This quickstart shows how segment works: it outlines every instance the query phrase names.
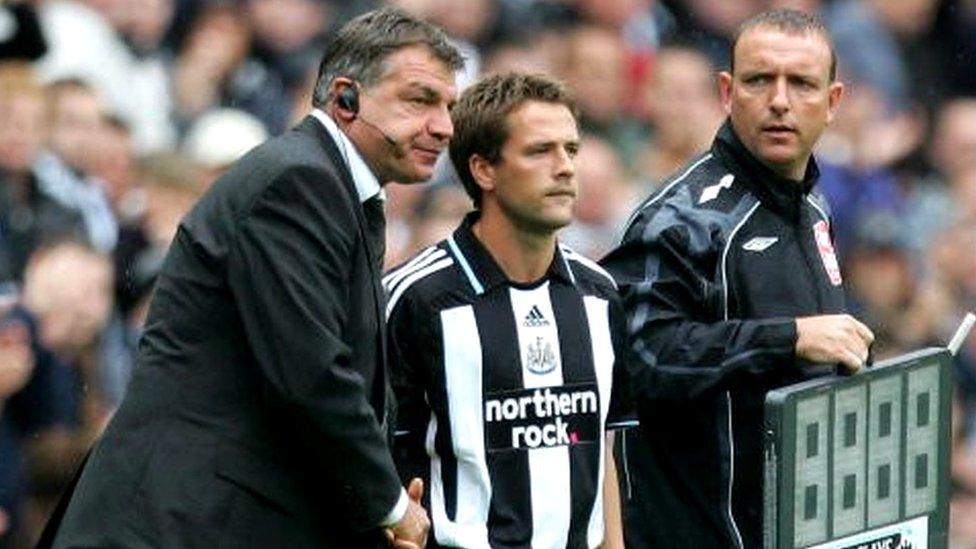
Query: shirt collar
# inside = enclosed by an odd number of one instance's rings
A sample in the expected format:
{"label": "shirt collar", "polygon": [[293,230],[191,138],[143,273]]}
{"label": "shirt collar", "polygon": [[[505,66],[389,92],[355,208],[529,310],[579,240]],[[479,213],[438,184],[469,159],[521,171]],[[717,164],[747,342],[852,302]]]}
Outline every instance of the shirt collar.
{"label": "shirt collar", "polygon": [[378,180],[366,163],[353,143],[338,126],[332,118],[322,110],[316,108],[312,110],[311,115],[321,122],[325,129],[336,143],[341,155],[345,161],[352,177],[360,202],[364,202],[378,194],[381,200],[385,200],[385,194]]}
{"label": "shirt collar", "polygon": [[794,181],[779,175],[756,158],[745,146],[735,132],[731,124],[731,120],[727,119],[719,131],[713,144],[712,150],[735,174],[737,179],[741,179],[754,188],[762,201],[795,220],[799,214],[799,206],[816,184],[820,175],[819,168],[814,157],[811,155],[802,181]]}
{"label": "shirt collar", "polygon": [[481,242],[473,233],[472,228],[480,214],[477,210],[468,214],[452,235],[452,239],[456,246],[453,253],[462,255],[458,262],[465,262],[472,268],[469,276],[473,276],[485,291],[497,286],[508,285],[518,287],[533,287],[546,280],[558,280],[570,285],[574,285],[574,278],[561,248],[557,243],[553,259],[546,274],[540,280],[525,284],[510,281],[504,272]]}

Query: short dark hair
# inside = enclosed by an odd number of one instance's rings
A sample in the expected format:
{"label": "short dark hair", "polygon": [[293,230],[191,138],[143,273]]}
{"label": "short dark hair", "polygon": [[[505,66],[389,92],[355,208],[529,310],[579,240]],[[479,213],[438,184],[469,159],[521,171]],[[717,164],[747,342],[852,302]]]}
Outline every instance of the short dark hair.
{"label": "short dark hair", "polygon": [[351,20],[342,27],[327,47],[320,63],[319,72],[312,98],[313,107],[324,107],[329,101],[329,87],[336,77],[347,77],[367,87],[376,84],[384,72],[384,62],[389,55],[403,48],[416,45],[426,46],[433,55],[452,70],[462,69],[464,62],[463,57],[442,30],[431,24],[411,16],[398,8],[385,8],[365,13]]}
{"label": "short dark hair", "polygon": [[743,34],[756,27],[770,27],[788,34],[797,35],[811,33],[818,35],[825,41],[830,52],[831,60],[829,71],[830,82],[836,80],[837,59],[834,44],[829,32],[823,23],[817,16],[793,9],[781,9],[762,12],[747,19],[739,25],[730,48],[730,72],[734,74],[735,52],[736,47]]}
{"label": "short dark hair", "polygon": [[577,105],[562,82],[541,74],[508,73],[493,75],[483,78],[465,90],[452,110],[451,116],[454,127],[454,134],[449,147],[450,158],[466,191],[473,201],[476,208],[481,206],[481,190],[470,171],[469,160],[474,155],[480,156],[493,164],[500,159],[501,150],[509,135],[506,117],[526,102],[535,101],[565,105],[577,117]]}

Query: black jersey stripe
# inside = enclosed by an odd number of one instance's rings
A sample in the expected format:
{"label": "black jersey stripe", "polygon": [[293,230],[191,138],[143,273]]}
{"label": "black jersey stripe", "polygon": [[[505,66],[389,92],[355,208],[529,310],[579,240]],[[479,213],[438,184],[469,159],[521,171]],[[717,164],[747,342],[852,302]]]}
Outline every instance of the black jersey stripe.
{"label": "black jersey stripe", "polygon": [[[488,519],[489,538],[493,546],[514,547],[529,546],[532,535],[532,524],[524,519],[531,516],[530,478],[527,452],[509,449],[501,451],[488,451],[486,456],[492,487],[491,504]],[[507,288],[498,288],[494,291],[485,293],[475,308],[482,348],[483,364],[490,366],[483,369],[483,384],[485,396],[522,387],[521,362],[518,351],[517,331]]]}
{"label": "black jersey stripe", "polygon": [[[592,347],[582,298],[574,288],[560,285],[553,285],[550,289],[552,302],[559,329],[560,348],[565,351],[562,355],[562,364],[564,383],[571,384],[592,383],[596,376],[593,365]],[[571,510],[570,533],[567,547],[578,548],[587,546],[587,532],[592,510],[597,493],[600,453],[602,449],[602,436],[595,441],[571,445],[570,450],[570,492]]]}

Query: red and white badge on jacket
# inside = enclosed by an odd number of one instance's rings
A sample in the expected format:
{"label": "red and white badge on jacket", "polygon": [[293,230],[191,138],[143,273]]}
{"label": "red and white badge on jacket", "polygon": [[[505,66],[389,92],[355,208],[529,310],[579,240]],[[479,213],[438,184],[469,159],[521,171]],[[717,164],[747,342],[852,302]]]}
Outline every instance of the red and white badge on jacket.
{"label": "red and white badge on jacket", "polygon": [[838,260],[830,237],[829,226],[826,221],[821,220],[813,225],[814,234],[819,253],[824,264],[827,273],[832,284],[835,286],[841,285],[842,281]]}

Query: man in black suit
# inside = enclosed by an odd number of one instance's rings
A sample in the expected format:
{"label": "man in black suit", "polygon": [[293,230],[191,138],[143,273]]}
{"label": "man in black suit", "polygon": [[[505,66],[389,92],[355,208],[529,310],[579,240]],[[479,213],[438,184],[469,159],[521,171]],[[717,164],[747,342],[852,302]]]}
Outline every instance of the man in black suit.
{"label": "man in black suit", "polygon": [[349,21],[325,51],[313,100],[314,112],[295,129],[256,148],[220,178],[181,224],[159,280],[140,348],[139,362],[123,403],[87,462],[59,523],[56,516],[50,528],[56,547],[372,547],[395,541],[400,546],[423,545],[429,523],[418,501],[422,487],[412,483],[409,497],[400,484],[388,447],[392,402],[384,358],[383,302],[379,278],[383,246],[382,183],[426,181],[453,132],[448,110],[456,95],[454,74],[463,61],[440,30],[396,10],[383,9]]}

